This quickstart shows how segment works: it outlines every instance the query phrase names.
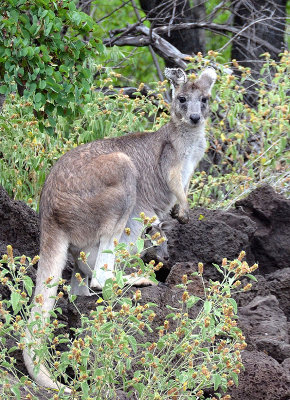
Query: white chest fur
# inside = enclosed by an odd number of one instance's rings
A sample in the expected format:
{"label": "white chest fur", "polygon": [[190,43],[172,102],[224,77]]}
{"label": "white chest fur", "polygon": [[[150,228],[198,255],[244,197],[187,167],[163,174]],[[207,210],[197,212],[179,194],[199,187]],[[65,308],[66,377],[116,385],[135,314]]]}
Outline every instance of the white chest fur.
{"label": "white chest fur", "polygon": [[182,180],[184,188],[187,188],[187,186],[192,175],[198,163],[202,157],[203,157],[206,146],[206,141],[204,136],[198,139],[194,144],[186,149],[183,160],[184,160],[183,164],[182,173]]}

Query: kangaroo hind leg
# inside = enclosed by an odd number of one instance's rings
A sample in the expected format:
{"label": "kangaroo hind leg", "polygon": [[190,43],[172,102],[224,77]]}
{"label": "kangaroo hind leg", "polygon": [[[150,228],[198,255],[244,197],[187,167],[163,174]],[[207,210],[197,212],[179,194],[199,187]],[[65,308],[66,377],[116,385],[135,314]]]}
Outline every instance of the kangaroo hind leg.
{"label": "kangaroo hind leg", "polygon": [[[133,202],[128,204],[129,206],[121,217],[121,218],[115,220],[115,224],[111,227],[111,233],[107,232],[102,234],[100,238],[98,251],[95,263],[93,275],[90,286],[92,288],[96,288],[101,289],[104,285],[106,280],[114,277],[114,273],[115,255],[114,256],[115,243],[114,245],[115,239],[118,243],[121,238],[127,225],[130,214],[134,204]],[[107,250],[108,252],[104,252]]]}
{"label": "kangaroo hind leg", "polygon": [[119,241],[123,233],[136,202],[136,183],[137,172],[135,167],[131,160],[126,154],[120,152],[107,155],[104,160],[104,164],[106,160],[106,165],[111,167],[110,179],[108,178],[104,179],[105,186],[103,192],[102,215],[104,216],[101,224],[98,228],[98,252],[95,261],[93,276],[91,280],[90,287],[103,288],[106,280],[114,276],[114,264],[115,260],[114,251],[114,239]]}
{"label": "kangaroo hind leg", "polygon": [[[26,339],[27,345],[23,352],[23,356],[26,367],[31,377],[35,380],[38,385],[48,388],[59,389],[61,385],[50,378],[49,372],[43,364],[40,365],[40,369],[37,375],[34,371],[35,362],[37,362],[38,358],[35,353],[34,348],[39,348],[41,344],[41,340],[34,337],[32,331],[36,328],[30,324],[36,319],[36,314],[41,314],[41,324],[44,326],[51,310],[53,309],[55,302],[54,298],[57,293],[57,284],[61,278],[63,269],[64,269],[67,257],[68,240],[62,232],[56,232],[52,240],[52,236],[46,238],[46,233],[42,232],[40,258],[38,265],[35,292],[33,301],[34,305],[31,311],[30,319],[27,324],[26,333]],[[50,280],[49,284],[54,286],[48,286],[44,283]],[[28,344],[33,342],[33,348]]]}

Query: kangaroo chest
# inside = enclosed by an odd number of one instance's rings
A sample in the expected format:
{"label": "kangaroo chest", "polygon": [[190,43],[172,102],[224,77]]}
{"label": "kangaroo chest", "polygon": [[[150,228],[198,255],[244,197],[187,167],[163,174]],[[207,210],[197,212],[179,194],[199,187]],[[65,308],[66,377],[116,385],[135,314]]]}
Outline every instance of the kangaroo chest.
{"label": "kangaroo chest", "polygon": [[203,156],[206,147],[206,143],[205,138],[203,138],[198,141],[192,146],[190,146],[185,150],[183,159],[182,174],[182,181],[184,188],[185,186],[186,188],[189,183],[191,177],[198,163]]}

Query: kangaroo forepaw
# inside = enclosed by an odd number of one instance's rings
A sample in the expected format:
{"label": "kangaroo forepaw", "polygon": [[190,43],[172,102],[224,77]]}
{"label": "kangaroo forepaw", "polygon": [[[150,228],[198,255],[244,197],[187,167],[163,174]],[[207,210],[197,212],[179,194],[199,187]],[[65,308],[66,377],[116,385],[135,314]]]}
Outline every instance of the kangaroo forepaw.
{"label": "kangaroo forepaw", "polygon": [[170,213],[171,217],[175,219],[178,219],[180,206],[178,205],[180,204],[175,204]]}
{"label": "kangaroo forepaw", "polygon": [[174,204],[176,205],[172,208],[171,213],[172,218],[177,219],[179,223],[184,224],[188,223],[189,219],[189,211],[187,210],[182,210],[179,204]]}
{"label": "kangaroo forepaw", "polygon": [[189,217],[188,212],[187,212],[183,214],[178,216],[177,219],[179,223],[183,224],[187,224],[189,221]]}

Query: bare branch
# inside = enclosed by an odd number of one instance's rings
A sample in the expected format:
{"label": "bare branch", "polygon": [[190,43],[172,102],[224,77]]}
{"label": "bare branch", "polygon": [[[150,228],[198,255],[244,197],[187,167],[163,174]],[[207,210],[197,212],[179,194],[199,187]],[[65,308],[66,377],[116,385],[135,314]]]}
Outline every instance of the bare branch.
{"label": "bare branch", "polygon": [[103,44],[109,47],[113,44],[120,46],[124,46],[129,45],[138,47],[152,45],[152,47],[156,53],[166,60],[170,61],[174,61],[179,67],[185,69],[187,64],[183,59],[189,56],[182,53],[172,45],[154,32],[152,32],[152,42],[150,39],[150,29],[143,25],[137,25],[135,24],[126,29],[131,31],[134,30],[141,34],[137,36],[129,36],[121,35],[113,39],[104,39]]}
{"label": "bare branch", "polygon": [[124,1],[120,6],[116,8],[111,12],[107,14],[103,17],[96,21],[96,23],[99,23],[112,15],[120,9],[122,8],[130,2],[130,0],[126,0],[128,1]]}
{"label": "bare branch", "polygon": [[[229,25],[220,24],[204,22],[198,22],[177,24],[172,26],[170,30],[191,29],[196,29],[201,28],[215,32],[219,33],[222,32],[228,32],[232,33],[236,35],[236,37],[240,35],[250,39],[252,38],[245,32],[248,28],[254,24],[264,21],[273,19],[270,15],[269,17],[262,18],[259,20],[252,21],[252,22],[241,29],[239,29]],[[268,47],[269,51],[279,52],[280,50],[273,46],[268,42],[256,36],[255,38],[256,43],[264,46]],[[155,27],[154,32],[159,34],[167,31],[168,27],[166,26],[160,26],[156,28]]]}
{"label": "bare branch", "polygon": [[[118,30],[117,33],[122,32],[121,35],[112,39],[105,39],[103,43],[107,46],[111,46],[115,44],[119,46],[125,46],[127,45],[139,47],[151,45],[153,46],[155,52],[159,54],[167,60],[171,59],[175,60],[177,58],[182,59],[188,56],[180,52],[172,45],[164,39],[159,36],[159,33],[163,33],[168,30],[168,26],[163,26],[152,29],[152,38],[150,41],[150,29],[145,26],[139,21],[138,23],[131,25],[125,29]],[[201,22],[185,23],[173,25],[171,26],[171,30],[189,29],[200,28],[210,30],[217,33],[228,32],[235,34],[234,38],[231,38],[223,48],[222,51],[233,40],[240,36],[238,35],[251,39],[251,36],[247,34],[246,30],[251,26],[256,23],[268,20],[271,20],[271,16],[253,21],[248,25],[241,29],[236,28],[232,26],[213,23]],[[279,53],[281,49],[278,49],[270,43],[258,37],[254,37],[257,44],[264,46],[271,52]],[[144,35],[128,35],[131,31],[139,32]],[[167,50],[168,48],[169,52],[168,55],[164,54]],[[161,46],[161,48],[157,48],[157,46]]]}
{"label": "bare branch", "polygon": [[215,18],[217,13],[223,8],[227,0],[225,0],[221,1],[218,5],[217,4],[208,16],[208,21],[211,22],[212,22],[214,18]]}
{"label": "bare branch", "polygon": [[175,18],[176,8],[176,0],[174,0],[173,8],[172,13],[172,15],[168,25],[168,35],[170,38],[170,28],[173,23]]}
{"label": "bare branch", "polygon": [[[149,50],[151,54],[154,64],[156,68],[159,79],[162,81],[164,80],[163,74],[160,67],[158,60],[154,51],[154,50],[150,44],[149,46]],[[141,16],[134,0],[131,0],[132,5],[136,16],[139,22],[140,20],[141,22]],[[151,35],[150,36],[151,38]]]}
{"label": "bare branch", "polygon": [[[239,36],[244,36],[243,33],[245,31],[251,27],[253,25],[272,18],[272,16],[264,18],[260,18],[262,19],[252,21],[252,22],[244,27],[235,34],[220,50],[221,52],[232,42]],[[255,42],[263,45],[267,47],[271,50],[277,52],[279,52],[279,49],[278,49],[262,39],[261,39],[256,36],[255,38]],[[246,36],[247,37],[248,37],[248,35]]]}
{"label": "bare branch", "polygon": [[[129,25],[126,29],[124,29],[120,36],[116,37],[112,39],[108,39],[106,46],[112,46],[120,39],[136,29],[136,27],[143,21],[139,21],[134,24]],[[119,29],[118,32],[120,32],[123,30]],[[122,44],[118,44],[121,46],[122,46]],[[115,30],[114,32],[116,32]]]}

